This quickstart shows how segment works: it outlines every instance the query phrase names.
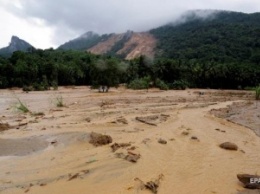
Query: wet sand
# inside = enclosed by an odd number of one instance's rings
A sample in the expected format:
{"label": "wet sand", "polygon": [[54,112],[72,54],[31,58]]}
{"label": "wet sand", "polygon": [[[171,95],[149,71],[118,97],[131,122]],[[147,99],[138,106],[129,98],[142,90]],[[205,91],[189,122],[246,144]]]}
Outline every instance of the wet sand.
{"label": "wet sand", "polygon": [[[246,111],[245,106],[238,106],[235,112],[243,113],[243,116],[236,114],[243,123],[237,124],[235,120],[231,122],[215,114],[211,114],[212,110],[223,109],[235,102],[244,103],[253,102],[253,94],[249,92],[239,91],[205,90],[163,91],[152,89],[148,91],[139,91],[127,90],[123,88],[113,89],[108,93],[99,93],[86,87],[77,87],[73,88],[61,88],[57,91],[23,93],[19,90],[0,90],[0,114],[1,122],[9,124],[13,127],[0,133],[0,145],[6,145],[0,149],[0,193],[9,194],[31,193],[44,194],[49,193],[60,194],[83,193],[141,193],[152,193],[150,190],[143,188],[140,180],[145,183],[161,177],[157,193],[169,194],[176,193],[184,194],[197,193],[214,193],[225,194],[252,193],[256,191],[245,190],[235,176],[240,173],[260,174],[260,138],[248,127],[247,123],[252,123],[257,127],[259,122],[258,117],[251,117],[254,110],[257,115],[259,110],[248,107],[251,111]],[[113,140],[112,144],[96,147],[89,143],[89,135],[92,131],[111,136]],[[26,104],[33,113],[42,112],[41,116],[19,113],[15,109],[16,97]],[[226,141],[235,143],[238,147],[237,151],[222,150],[218,145]],[[130,153],[141,156],[135,163],[118,156],[124,156]],[[132,146],[118,148],[114,153],[110,147],[114,143],[126,143]],[[66,107],[56,108],[55,102],[58,96],[62,96]],[[166,144],[157,143],[161,139],[166,140]],[[14,148],[19,144],[19,149]]]}
{"label": "wet sand", "polygon": [[233,122],[247,127],[251,129],[260,137],[260,101],[247,101],[245,102],[236,102],[224,108],[211,110],[211,113],[220,118],[224,118],[231,122]]}

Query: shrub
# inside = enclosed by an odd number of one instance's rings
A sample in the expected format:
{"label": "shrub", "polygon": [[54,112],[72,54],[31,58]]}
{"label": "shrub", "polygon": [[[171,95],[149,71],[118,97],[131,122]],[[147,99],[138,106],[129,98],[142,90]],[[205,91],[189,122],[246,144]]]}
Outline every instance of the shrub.
{"label": "shrub", "polygon": [[170,86],[170,89],[184,90],[189,87],[189,83],[185,80],[175,80],[172,84],[168,85]]}
{"label": "shrub", "polygon": [[251,87],[247,86],[243,89],[245,90],[254,91],[255,89],[255,87]]}
{"label": "shrub", "polygon": [[161,90],[168,90],[169,88],[167,84],[163,81],[159,79],[156,79],[155,84],[155,86],[159,88]]}
{"label": "shrub", "polygon": [[58,85],[57,81],[53,81],[51,84],[51,86],[52,86],[54,90],[58,90]]}
{"label": "shrub", "polygon": [[40,83],[33,83],[33,85],[29,86],[25,85],[24,87],[23,85],[23,89],[22,87],[23,91],[27,92],[32,91],[42,91],[49,90],[50,88],[48,84],[41,82],[43,83],[38,84]]}
{"label": "shrub", "polygon": [[259,86],[255,88],[255,98],[256,100],[260,100],[260,86]]}
{"label": "shrub", "polygon": [[34,91],[34,88],[31,86],[23,86],[22,90],[26,92],[33,91]]}
{"label": "shrub", "polygon": [[35,83],[34,82],[33,87],[34,91],[44,91],[45,90],[43,86],[41,84]]}
{"label": "shrub", "polygon": [[143,77],[145,78],[136,79],[130,82],[127,87],[135,90],[140,89],[148,89],[149,87],[150,81],[151,81],[150,77]]}
{"label": "shrub", "polygon": [[50,89],[49,85],[45,82],[41,82],[40,84],[38,83],[34,83],[33,85],[34,91],[42,91],[49,90]]}
{"label": "shrub", "polygon": [[17,101],[18,99],[18,105],[16,106],[17,110],[22,111],[20,112],[26,113],[30,112],[30,111],[27,105],[25,104],[18,98]]}
{"label": "shrub", "polygon": [[57,98],[56,96],[56,106],[59,107],[64,107],[65,105],[63,101],[63,97],[62,96],[58,96]]}

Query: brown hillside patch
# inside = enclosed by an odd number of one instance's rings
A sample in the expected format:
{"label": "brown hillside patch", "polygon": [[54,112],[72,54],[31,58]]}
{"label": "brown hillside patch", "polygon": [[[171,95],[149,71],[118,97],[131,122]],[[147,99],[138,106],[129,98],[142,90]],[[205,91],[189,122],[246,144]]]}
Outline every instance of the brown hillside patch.
{"label": "brown hillside patch", "polygon": [[152,58],[154,55],[154,51],[156,44],[156,40],[151,34],[147,33],[133,33],[133,34],[129,41],[125,43],[124,47],[116,53],[119,54],[126,54],[126,59],[128,60],[139,57],[139,56],[144,55]]}
{"label": "brown hillside patch", "polygon": [[[156,44],[156,39],[151,34],[147,33],[132,33],[132,34],[129,40],[125,42],[123,48],[118,51],[117,54],[127,56],[124,58],[128,60],[144,55],[152,58],[154,55],[154,51]],[[123,38],[126,34],[127,33],[123,33],[121,34],[115,34],[111,36],[108,40],[101,42],[89,49],[87,50],[91,52],[91,53],[98,54],[104,54],[110,51],[115,44]]]}
{"label": "brown hillside patch", "polygon": [[87,50],[90,51],[91,53],[98,54],[104,54],[111,50],[111,49],[116,43],[117,42],[121,40],[123,38],[124,34],[115,34],[111,36],[108,40],[101,42],[100,42],[96,45],[89,49]]}

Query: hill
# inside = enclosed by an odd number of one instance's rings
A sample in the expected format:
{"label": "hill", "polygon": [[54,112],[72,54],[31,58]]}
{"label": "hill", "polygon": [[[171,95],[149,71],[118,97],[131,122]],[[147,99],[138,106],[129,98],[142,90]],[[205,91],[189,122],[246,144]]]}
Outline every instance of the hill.
{"label": "hill", "polygon": [[246,62],[259,63],[260,57],[260,13],[248,14],[224,11],[208,11],[206,18],[204,12],[206,11],[193,11],[187,13],[180,18],[181,23],[173,23],[151,30],[150,33],[153,34],[158,41],[156,53],[160,57],[190,60],[196,60],[206,62],[206,61],[225,62]]}
{"label": "hill", "polygon": [[[221,11],[205,11],[189,12],[185,14],[175,22],[152,30],[148,32],[134,32],[130,31],[120,34],[99,35],[93,32],[89,32],[65,44],[58,49],[37,50],[33,49],[29,52],[16,52],[8,59],[0,59],[0,88],[13,87],[21,87],[38,90],[47,89],[51,86],[64,85],[91,85],[95,87],[100,85],[117,86],[121,83],[126,83],[129,88],[142,89],[150,86],[165,89],[184,89],[188,87],[200,88],[233,89],[257,88],[260,83],[260,13],[249,14]],[[9,48],[16,44],[12,41]]]}
{"label": "hill", "polygon": [[86,50],[97,44],[101,41],[105,41],[109,36],[110,35],[104,35],[100,36],[100,35],[91,31],[89,31],[78,37],[65,43],[58,47],[58,49],[63,50]]}
{"label": "hill", "polygon": [[10,44],[8,46],[1,49],[0,50],[0,55],[3,56],[7,57],[11,56],[13,52],[18,51],[25,51],[25,53],[29,49],[33,48],[33,46],[27,42],[23,40],[16,36],[12,36]]}
{"label": "hill", "polygon": [[148,56],[149,57],[153,57],[156,44],[156,41],[154,37],[150,34],[145,32],[141,33],[131,32],[133,31],[127,31],[126,33],[118,34],[113,34],[105,41],[100,42],[96,45],[91,48],[87,50],[95,54],[104,54],[113,55],[130,60],[131,59],[136,58],[142,55]]}
{"label": "hill", "polygon": [[132,31],[127,31],[126,33],[116,34],[115,33],[111,34],[98,35],[98,34],[92,32],[88,32],[75,39],[71,40],[68,42],[58,47],[58,49],[67,50],[76,50],[83,51],[85,50],[95,54],[99,54],[112,55],[123,58],[128,59],[132,59],[144,55],[151,57],[154,55],[155,45],[156,47],[156,41],[152,35],[146,32],[141,33],[137,33]]}
{"label": "hill", "polygon": [[155,57],[173,58],[188,61],[192,60],[202,62],[211,61],[224,63],[227,62],[242,62],[259,63],[260,59],[260,41],[258,37],[260,37],[260,13],[249,14],[227,11],[205,10],[187,11],[178,19],[173,22],[151,30],[147,32],[138,32],[129,31],[119,34],[109,34],[99,35],[93,32],[88,32],[60,46],[58,49],[69,50],[69,49],[82,51],[84,50],[89,51],[95,54],[104,54],[116,56],[127,59],[132,59],[140,56],[145,55],[151,58]]}

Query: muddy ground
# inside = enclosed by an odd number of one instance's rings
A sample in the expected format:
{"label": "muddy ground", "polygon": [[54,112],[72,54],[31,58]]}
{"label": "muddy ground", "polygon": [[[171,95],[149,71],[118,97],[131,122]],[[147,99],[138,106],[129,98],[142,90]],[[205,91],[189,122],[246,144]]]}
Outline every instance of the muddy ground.
{"label": "muddy ground", "polygon": [[[87,87],[62,87],[57,91],[50,91],[25,93],[20,90],[0,90],[0,193],[9,194],[31,193],[42,194],[51,193],[60,194],[83,193],[161,193],[165,194],[215,193],[223,194],[254,193],[259,192],[244,189],[242,184],[237,180],[236,175],[241,173],[254,174],[260,174],[260,139],[259,135],[260,123],[260,102],[255,101],[253,92],[229,90],[196,90],[174,91],[160,91],[154,88],[148,91],[134,91],[123,88],[113,89],[108,93],[100,93]],[[91,132],[105,135],[110,140],[100,141],[106,143],[91,143]],[[226,150],[219,147],[223,142],[231,142],[237,146],[238,150]],[[24,113],[17,111],[18,99],[29,108],[30,113]],[[62,98],[64,107],[57,107],[57,100]]]}

